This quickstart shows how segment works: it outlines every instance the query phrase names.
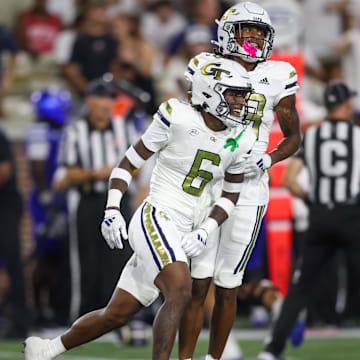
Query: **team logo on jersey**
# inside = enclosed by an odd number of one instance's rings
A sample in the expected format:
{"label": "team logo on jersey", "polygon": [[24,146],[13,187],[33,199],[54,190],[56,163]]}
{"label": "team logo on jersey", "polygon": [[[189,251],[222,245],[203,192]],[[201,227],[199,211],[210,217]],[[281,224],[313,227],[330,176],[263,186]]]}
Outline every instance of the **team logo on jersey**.
{"label": "team logo on jersey", "polygon": [[205,75],[212,75],[215,81],[216,80],[221,80],[222,73],[223,74],[225,74],[229,76],[230,78],[231,74],[230,71],[223,69],[222,69],[218,67],[222,65],[219,63],[212,63],[205,65],[202,69],[202,74]]}
{"label": "team logo on jersey", "polygon": [[213,136],[211,136],[210,139],[211,141],[216,142],[216,138]]}
{"label": "team logo on jersey", "polygon": [[259,81],[260,84],[269,85],[270,84],[267,78],[267,77],[264,78]]}
{"label": "team logo on jersey", "polygon": [[199,135],[199,130],[198,130],[194,128],[192,130],[191,128],[188,132],[191,136],[195,136]]}

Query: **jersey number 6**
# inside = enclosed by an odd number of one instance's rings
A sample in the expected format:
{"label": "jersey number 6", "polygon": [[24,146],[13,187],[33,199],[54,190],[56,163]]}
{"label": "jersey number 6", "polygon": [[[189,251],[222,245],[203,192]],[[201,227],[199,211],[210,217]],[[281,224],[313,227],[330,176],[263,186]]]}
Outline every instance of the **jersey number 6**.
{"label": "jersey number 6", "polygon": [[[205,170],[200,169],[201,164],[204,159],[211,161],[214,166],[219,166],[221,160],[219,155],[214,153],[209,152],[202,150],[198,150],[196,155],[192,166],[183,183],[183,190],[188,193],[195,196],[201,196],[203,190],[207,183],[213,179],[213,174]],[[204,179],[200,182],[199,187],[192,186],[193,182],[197,177]]]}

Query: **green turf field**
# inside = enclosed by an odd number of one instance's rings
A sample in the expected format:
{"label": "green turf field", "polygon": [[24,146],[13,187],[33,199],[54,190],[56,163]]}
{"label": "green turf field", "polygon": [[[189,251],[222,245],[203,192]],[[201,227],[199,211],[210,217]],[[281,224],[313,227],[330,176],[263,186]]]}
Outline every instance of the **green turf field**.
{"label": "green turf field", "polygon": [[[307,339],[303,345],[299,349],[294,349],[289,347],[285,354],[289,360],[360,360],[360,338],[328,338],[326,339]],[[99,342],[95,342],[71,351],[57,359],[70,360],[132,359],[151,359],[151,346],[139,347],[117,346],[111,343]],[[18,342],[8,342],[0,341],[0,360],[20,360],[24,358],[21,352],[23,346]],[[246,360],[257,359],[255,358],[262,346],[262,340],[242,340],[241,343]],[[206,353],[207,342],[203,340],[199,344],[196,353],[196,357],[198,358]],[[176,347],[171,358],[176,359]]]}

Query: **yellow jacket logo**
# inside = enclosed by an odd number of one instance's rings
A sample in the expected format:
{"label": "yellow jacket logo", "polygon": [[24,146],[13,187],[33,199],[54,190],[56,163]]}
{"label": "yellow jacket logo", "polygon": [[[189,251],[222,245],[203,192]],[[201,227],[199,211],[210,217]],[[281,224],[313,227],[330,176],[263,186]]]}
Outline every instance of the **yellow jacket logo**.
{"label": "yellow jacket logo", "polygon": [[231,75],[230,71],[224,69],[218,68],[216,68],[216,66],[218,67],[222,64],[216,63],[210,63],[203,67],[202,72],[202,74],[207,75],[212,75],[215,80],[221,80],[221,76],[223,73],[229,76]]}
{"label": "yellow jacket logo", "polygon": [[234,9],[229,9],[223,14],[222,19],[224,20],[228,19],[228,15],[231,13],[233,13],[237,11]]}

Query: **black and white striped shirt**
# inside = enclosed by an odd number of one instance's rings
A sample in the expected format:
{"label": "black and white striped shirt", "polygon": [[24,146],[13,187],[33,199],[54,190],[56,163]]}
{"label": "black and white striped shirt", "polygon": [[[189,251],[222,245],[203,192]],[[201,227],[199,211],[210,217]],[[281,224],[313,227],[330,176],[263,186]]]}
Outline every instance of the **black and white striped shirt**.
{"label": "black and white striped shirt", "polygon": [[[116,166],[129,146],[137,141],[141,134],[137,131],[133,122],[120,117],[114,117],[110,122],[107,128],[100,130],[94,128],[86,118],[77,120],[73,122],[66,128],[59,161],[61,166],[68,167],[78,166],[83,169],[88,170],[101,168],[105,165],[112,167]],[[107,189],[107,181],[96,181],[84,184],[80,186],[80,190],[87,193],[104,193]]]}
{"label": "black and white striped shirt", "polygon": [[303,159],[305,164],[309,171],[310,179],[310,189],[309,198],[313,204],[325,205],[329,206],[343,204],[354,204],[360,192],[360,127],[353,125],[350,121],[327,119],[319,126],[309,128],[304,135],[302,146],[297,156]]}

